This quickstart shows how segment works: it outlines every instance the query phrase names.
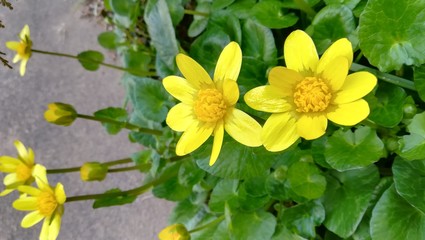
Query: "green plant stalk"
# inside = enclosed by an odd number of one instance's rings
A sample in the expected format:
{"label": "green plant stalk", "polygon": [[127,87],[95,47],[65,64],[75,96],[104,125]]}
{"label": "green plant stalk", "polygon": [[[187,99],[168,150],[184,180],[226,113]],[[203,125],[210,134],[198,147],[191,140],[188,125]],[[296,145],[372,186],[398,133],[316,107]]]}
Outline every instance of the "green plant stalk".
{"label": "green plant stalk", "polygon": [[96,121],[103,123],[109,123],[123,125],[123,128],[130,129],[128,130],[136,131],[149,134],[156,135],[162,135],[162,131],[158,130],[151,129],[139,127],[130,123],[126,122],[122,122],[107,118],[98,117],[81,114],[77,114],[78,119],[79,118]]}
{"label": "green plant stalk", "polygon": [[[137,73],[144,76],[157,76],[156,72],[142,72],[136,71],[132,69],[120,67],[112,64],[108,64],[103,62],[91,60],[89,59],[84,59],[84,61],[96,63],[103,66],[113,69],[127,72],[132,73]],[[78,56],[76,56],[68,54],[55,52],[43,51],[44,50],[31,49],[31,53],[32,52],[49,55],[56,56],[71,58],[79,60]]]}
{"label": "green plant stalk", "polygon": [[[82,167],[73,167],[69,168],[55,169],[50,169],[46,170],[46,173],[49,174],[58,174],[63,173],[76,172],[80,171],[80,168]],[[123,159],[122,159],[101,163],[109,167],[112,166],[116,165],[130,163],[134,161],[130,158],[125,158]],[[114,171],[116,171],[115,169]]]}
{"label": "green plant stalk", "polygon": [[403,78],[399,77],[386,73],[381,72],[378,70],[367,67],[360,64],[354,63],[351,64],[350,70],[354,72],[360,71],[364,70],[376,75],[377,78],[381,80],[410,90],[417,91],[413,82]]}
{"label": "green plant stalk", "polygon": [[184,14],[193,15],[204,16],[202,17],[207,17],[210,15],[207,13],[202,12],[186,9],[184,10]]}
{"label": "green plant stalk", "polygon": [[219,223],[225,219],[225,216],[223,215],[210,222],[206,224],[196,228],[189,231],[187,232],[189,233],[193,233],[201,230],[215,225]]}
{"label": "green plant stalk", "polygon": [[138,165],[134,166],[120,168],[108,169],[108,173],[123,172],[129,171],[138,170],[142,168],[142,166]]}

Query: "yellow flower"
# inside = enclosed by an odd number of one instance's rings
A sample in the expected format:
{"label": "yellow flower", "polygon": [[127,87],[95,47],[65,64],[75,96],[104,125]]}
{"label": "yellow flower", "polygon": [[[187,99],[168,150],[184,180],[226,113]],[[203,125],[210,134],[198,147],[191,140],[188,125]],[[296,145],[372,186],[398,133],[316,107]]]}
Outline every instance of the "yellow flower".
{"label": "yellow flower", "polygon": [[195,150],[200,146],[212,135],[214,136],[212,151],[209,164],[213,165],[217,159],[222,145],[224,134],[224,129],[234,139],[244,145],[254,147],[262,145],[260,137],[261,127],[256,121],[247,114],[234,107],[239,97],[239,90],[236,81],[239,74],[242,61],[242,53],[239,45],[235,42],[230,42],[223,50],[219,57],[215,70],[213,81],[208,74],[198,63],[188,56],[179,53],[176,58],[177,65],[185,78],[174,76],[169,76],[163,79],[163,85],[167,91],[181,102],[172,108],[169,112],[167,116],[166,122],[171,129],[184,132],[177,144],[176,149],[176,154],[180,156],[188,154]]}
{"label": "yellow flower", "polygon": [[20,42],[12,41],[6,42],[6,47],[14,51],[16,51],[16,54],[13,60],[13,64],[21,60],[20,71],[20,75],[24,77],[27,62],[31,56],[31,52],[32,42],[30,36],[30,30],[27,24],[24,27],[19,34]]}
{"label": "yellow flower", "polygon": [[18,186],[23,185],[30,185],[34,180],[36,172],[34,172],[34,151],[30,148],[26,149],[24,145],[20,141],[16,140],[14,143],[18,153],[18,158],[14,158],[9,156],[0,156],[0,172],[10,173],[4,178],[4,184],[6,188],[2,193],[1,191],[0,196],[4,196],[10,193],[15,190]]}
{"label": "yellow flower", "polygon": [[158,236],[160,240],[188,240],[190,239],[190,235],[184,225],[180,224],[174,224],[167,227],[160,232]]}
{"label": "yellow flower", "polygon": [[263,127],[262,138],[264,146],[270,151],[280,151],[289,147],[300,137],[309,140],[318,138],[326,132],[328,119],[337,124],[347,126],[353,126],[366,118],[370,110],[367,102],[361,98],[367,94],[375,87],[377,80],[375,76],[367,72],[357,72],[347,76],[349,68],[352,62],[353,53],[351,44],[346,38],[340,39],[331,45],[319,60],[315,46],[312,40],[305,32],[298,30],[291,33],[286,40],[284,46],[284,56],[287,67],[274,67],[268,75],[269,85],[258,87],[251,90],[244,96],[246,103],[251,107],[257,110],[272,113]]}
{"label": "yellow flower", "polygon": [[30,186],[20,186],[18,190],[29,195],[27,195],[22,197],[13,202],[13,207],[18,210],[23,211],[31,211],[22,220],[21,225],[23,228],[27,228],[31,227],[44,219],[44,221],[39,238],[41,240],[52,240],[56,239],[60,231],[61,219],[64,212],[64,204],[66,200],[66,197],[63,185],[59,182],[54,188],[49,185],[46,175],[46,169],[40,165],[36,165],[36,171],[40,173],[36,178],[37,188]]}
{"label": "yellow flower", "polygon": [[73,122],[77,117],[77,113],[73,106],[68,104],[57,102],[52,103],[48,104],[48,109],[44,112],[44,117],[47,122],[52,123],[58,125],[68,126],[72,124]]}

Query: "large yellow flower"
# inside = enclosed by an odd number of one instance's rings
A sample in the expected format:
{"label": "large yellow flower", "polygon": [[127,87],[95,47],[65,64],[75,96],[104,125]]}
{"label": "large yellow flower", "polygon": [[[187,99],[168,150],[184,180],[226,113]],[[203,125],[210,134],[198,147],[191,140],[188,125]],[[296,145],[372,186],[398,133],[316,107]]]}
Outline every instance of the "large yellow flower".
{"label": "large yellow flower", "polygon": [[20,76],[24,76],[26,68],[26,65],[28,61],[31,56],[31,52],[32,42],[30,36],[30,30],[27,24],[24,27],[19,34],[20,42],[12,41],[6,42],[6,47],[14,51],[16,51],[16,54],[13,60],[13,64],[21,60],[20,71]]}
{"label": "large yellow flower", "polygon": [[34,151],[30,148],[26,149],[24,145],[20,141],[16,140],[14,143],[18,153],[18,158],[7,156],[0,156],[0,172],[10,173],[4,178],[4,184],[6,187],[6,189],[0,193],[0,196],[4,196],[15,190],[18,186],[23,185],[30,185],[34,180],[34,176],[38,173],[34,171],[35,164],[34,161]]}
{"label": "large yellow flower", "polygon": [[36,178],[37,188],[30,186],[20,186],[18,190],[29,195],[27,195],[22,197],[13,202],[13,207],[18,210],[23,211],[31,211],[22,220],[21,225],[23,228],[27,228],[31,227],[44,219],[44,221],[39,238],[41,240],[55,240],[59,234],[62,216],[64,212],[64,204],[66,200],[66,197],[63,185],[59,182],[54,188],[49,185],[46,175],[46,169],[40,165],[36,165],[36,171],[40,173]]}
{"label": "large yellow flower", "polygon": [[195,61],[191,58],[183,54],[178,54],[176,58],[177,65],[185,78],[174,76],[169,76],[163,79],[163,85],[167,91],[181,102],[172,108],[167,115],[166,123],[174,130],[184,132],[177,144],[176,149],[176,154],[180,156],[185,155],[194,151],[200,146],[212,135],[214,135],[212,151],[209,164],[213,165],[217,159],[223,142],[224,130],[237,141],[247,146],[256,147],[262,144],[260,139],[261,127],[256,121],[247,114],[234,107],[239,97],[239,90],[236,81],[239,74],[242,61],[242,53],[239,45],[235,42],[230,42],[223,50],[219,57],[215,70],[213,81],[205,70]]}
{"label": "large yellow flower", "polygon": [[263,127],[262,138],[264,146],[270,151],[280,151],[289,147],[300,137],[310,140],[318,138],[326,132],[328,119],[337,124],[347,126],[355,125],[366,118],[369,113],[369,107],[367,102],[361,98],[367,94],[375,87],[377,80],[375,76],[367,72],[357,72],[347,76],[353,55],[351,43],[345,38],[338,40],[328,48],[320,59],[319,58],[313,41],[305,32],[298,30],[291,33],[286,40],[284,46],[284,55],[287,67],[278,66],[271,69],[268,77],[269,85],[258,87],[251,90],[244,96],[246,103],[251,107],[257,110],[272,113]]}

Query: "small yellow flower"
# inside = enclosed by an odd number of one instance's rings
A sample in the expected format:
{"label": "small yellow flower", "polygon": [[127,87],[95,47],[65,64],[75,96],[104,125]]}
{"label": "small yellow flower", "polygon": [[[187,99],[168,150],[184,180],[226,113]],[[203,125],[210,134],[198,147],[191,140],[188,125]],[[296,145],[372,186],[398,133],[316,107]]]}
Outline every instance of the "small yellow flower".
{"label": "small yellow flower", "polygon": [[18,153],[18,158],[7,156],[0,156],[0,172],[10,173],[4,178],[4,184],[6,187],[6,189],[0,193],[0,196],[4,196],[10,193],[15,190],[18,186],[23,185],[30,185],[34,180],[36,172],[34,172],[35,163],[34,162],[34,151],[30,148],[26,149],[24,145],[20,141],[16,140],[14,143]]}
{"label": "small yellow flower", "polygon": [[84,181],[100,181],[104,180],[108,172],[108,168],[107,165],[99,163],[100,162],[86,162],[81,166],[80,171],[80,178]]}
{"label": "small yellow flower", "polygon": [[50,123],[58,125],[68,126],[72,124],[73,122],[77,117],[77,113],[73,106],[68,104],[56,102],[48,104],[48,109],[45,111],[44,116],[45,120]]}
{"label": "small yellow flower", "polygon": [[190,235],[184,225],[180,224],[174,224],[167,227],[160,232],[158,236],[160,240],[190,240]]}
{"label": "small yellow flower", "polygon": [[173,96],[182,102],[172,108],[169,112],[167,116],[166,122],[171,129],[184,132],[177,144],[176,149],[176,154],[180,156],[188,154],[195,150],[200,146],[212,135],[214,136],[212,151],[209,164],[213,165],[217,159],[222,145],[224,134],[224,129],[234,139],[244,145],[254,147],[261,146],[261,138],[260,140],[261,127],[252,117],[240,110],[234,107],[239,97],[239,90],[236,81],[239,74],[242,61],[242,53],[239,45],[235,42],[230,42],[223,50],[219,57],[215,70],[213,81],[205,70],[195,61],[191,58],[183,54],[178,54],[176,58],[177,65],[185,78],[174,76],[169,76],[163,79],[163,84],[166,90]]}
{"label": "small yellow flower", "polygon": [[318,138],[326,132],[328,119],[337,124],[347,126],[353,126],[366,118],[370,110],[367,102],[361,99],[375,87],[377,80],[375,76],[367,72],[357,72],[347,76],[349,68],[352,62],[353,55],[351,43],[345,38],[339,40],[332,44],[319,59],[315,46],[312,40],[305,32],[298,30],[290,34],[284,43],[284,56],[287,67],[278,66],[271,69],[268,77],[269,85],[258,87],[251,90],[244,96],[246,103],[251,107],[257,110],[272,113],[263,127],[262,138],[264,146],[270,151],[280,151],[289,147],[300,137],[310,140]]}
{"label": "small yellow flower", "polygon": [[20,76],[24,76],[26,68],[26,65],[32,53],[31,54],[32,42],[30,36],[30,30],[27,24],[24,27],[19,34],[20,42],[12,41],[6,42],[6,47],[14,51],[16,51],[16,54],[13,60],[13,64],[21,60],[20,71]]}
{"label": "small yellow flower", "polygon": [[30,186],[21,186],[17,189],[24,193],[29,194],[20,198],[13,202],[13,207],[18,210],[23,211],[31,211],[22,220],[21,225],[23,228],[27,228],[31,227],[44,219],[44,221],[39,238],[41,240],[55,240],[59,234],[62,216],[64,212],[64,204],[66,200],[66,197],[63,185],[59,182],[54,188],[49,185],[46,175],[46,171],[44,167],[37,165],[35,171],[40,172],[36,178],[37,188]]}

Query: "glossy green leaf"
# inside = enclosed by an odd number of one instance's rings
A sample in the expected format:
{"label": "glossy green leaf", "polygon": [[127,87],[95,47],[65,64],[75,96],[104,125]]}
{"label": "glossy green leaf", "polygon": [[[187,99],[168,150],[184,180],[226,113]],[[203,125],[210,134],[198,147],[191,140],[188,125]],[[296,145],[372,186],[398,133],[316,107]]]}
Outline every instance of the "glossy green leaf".
{"label": "glossy green leaf", "polygon": [[308,239],[316,237],[316,232],[315,228],[323,222],[325,218],[325,210],[323,206],[320,202],[316,201],[311,201],[306,203],[297,205],[290,208],[288,208],[283,211],[281,219],[283,224],[285,225],[287,229],[291,229],[295,234],[299,235]]}
{"label": "glossy green leaf", "polygon": [[425,214],[411,205],[404,199],[398,195],[393,184],[382,196],[374,208],[370,224],[371,230],[371,235],[373,240],[407,240],[405,239],[414,240],[422,240],[425,235]]}
{"label": "glossy green leaf", "polygon": [[275,229],[276,223],[276,218],[270,213],[263,210],[257,212],[247,213],[238,212],[231,217],[232,226],[235,226],[229,230],[233,237],[232,239],[257,240],[261,239],[263,240],[267,240],[271,239]]}
{"label": "glossy green leaf", "polygon": [[[217,239],[224,240],[231,240],[229,231],[229,227],[225,220],[220,222],[220,223],[210,227],[195,232],[191,234],[191,239],[189,240],[219,240]],[[202,222],[199,224],[207,224],[216,219],[216,217],[211,217]]]}
{"label": "glossy green leaf", "polygon": [[335,169],[339,171],[343,171],[365,167],[377,161],[382,157],[385,156],[384,144],[378,136],[377,137],[376,131],[368,127],[360,127],[353,132],[350,130],[338,130],[330,137],[329,137],[325,146],[325,154],[326,162]]}
{"label": "glossy green leaf", "polygon": [[344,5],[351,9],[355,8],[357,5],[361,0],[325,0],[325,3],[328,5]]}
{"label": "glossy green leaf", "polygon": [[256,0],[235,0],[233,4],[228,7],[227,10],[240,19],[247,19],[251,18],[251,11],[255,4],[256,4]]}
{"label": "glossy green leaf", "polygon": [[342,172],[334,171],[330,172],[327,189],[322,199],[323,204],[326,210],[326,218],[324,225],[331,231],[343,238],[347,238],[355,232],[366,211],[373,196],[374,190],[379,181],[379,173],[377,167],[373,165],[365,168]]}
{"label": "glossy green leaf", "polygon": [[222,9],[228,6],[234,2],[236,0],[216,0],[212,2],[212,8],[213,10],[217,10]]}
{"label": "glossy green leaf", "polygon": [[365,98],[368,102],[370,107],[370,114],[368,118],[373,121],[377,124],[389,128],[394,127],[399,124],[403,117],[403,106],[405,102],[406,94],[403,88],[390,84],[380,83],[375,95],[370,94]]}
{"label": "glossy green leaf", "polygon": [[[253,189],[252,187],[250,188],[249,184],[245,180],[240,186],[238,190],[238,198],[239,204],[241,211],[252,211],[263,208],[266,204],[270,202],[270,198],[268,194],[267,193],[261,194]],[[264,190],[264,186],[261,186],[263,190]]]}
{"label": "glossy green leaf", "polygon": [[310,27],[309,31],[312,31],[312,37],[315,43],[317,49],[319,53],[323,53],[332,43],[339,39],[349,37],[350,34],[355,31],[356,27],[354,17],[351,11],[347,6],[341,5],[331,5],[323,8],[316,14],[314,18]]}
{"label": "glossy green leaf", "polygon": [[137,166],[139,166],[139,171],[143,172],[147,172],[151,169],[152,165],[151,163],[152,161],[153,155],[157,154],[154,150],[150,149],[147,149],[140,151],[131,155],[131,158],[136,165]]}
{"label": "glossy green leaf", "polygon": [[186,226],[186,228],[191,229],[196,227],[203,219],[207,214],[207,210],[205,206],[192,203],[189,198],[182,201],[178,202],[171,212],[169,219],[170,224],[176,223],[180,223]]}
{"label": "glossy green leaf", "polygon": [[167,5],[169,10],[173,25],[173,26],[177,26],[183,18],[184,16],[184,5],[183,0],[166,0]]}
{"label": "glossy green leaf", "polygon": [[83,67],[87,70],[92,71],[96,71],[99,67],[99,63],[101,63],[104,61],[104,57],[102,53],[101,53],[97,51],[89,50],[79,53],[77,56],[78,60]]}
{"label": "glossy green leaf", "polygon": [[109,5],[114,13],[114,19],[118,24],[124,26],[122,27],[128,28],[132,26],[136,23],[137,19],[140,14],[140,5],[139,1],[135,0],[109,0]]}
{"label": "glossy green leaf", "polygon": [[102,33],[98,35],[98,41],[101,46],[107,49],[114,49],[117,47],[118,41],[118,37],[114,32],[108,31],[106,32],[102,32]]}
{"label": "glossy green leaf", "polygon": [[161,171],[160,176],[173,176],[166,181],[160,184],[155,186],[152,190],[153,195],[158,198],[163,198],[172,201],[180,201],[186,199],[192,192],[192,186],[188,187],[183,185],[179,183],[178,178],[178,173],[182,163],[175,163],[173,164],[169,164]]}
{"label": "glossy green leaf", "polygon": [[382,71],[399,70],[403,64],[410,65],[419,65],[425,62],[425,40],[425,24],[425,2],[416,0],[369,0],[360,18],[359,25],[359,34],[360,48],[371,64],[378,67]]}
{"label": "glossy green leaf", "polygon": [[208,31],[218,31],[215,29],[218,29],[229,35],[230,39],[239,43],[243,42],[242,41],[242,32],[240,23],[238,18],[237,18],[233,15],[227,11],[216,11],[218,12],[213,12],[213,14],[211,14],[210,20],[208,24]]}
{"label": "glossy green leaf", "polygon": [[[203,16],[197,15],[193,17],[193,21],[190,25],[188,31],[188,36],[191,37],[195,37],[202,33],[206,28],[208,24],[209,18],[208,16]],[[207,14],[210,14],[211,10],[211,3],[206,1],[202,1],[204,2],[198,2],[197,7],[196,5],[195,11],[200,12]]]}
{"label": "glossy green leaf", "polygon": [[126,49],[126,50],[122,52],[122,57],[125,67],[129,69],[128,72],[134,75],[144,77],[142,76],[146,76],[146,72],[150,71],[149,70],[149,65],[151,61],[151,57],[146,53],[140,51],[136,51],[131,49]]}
{"label": "glossy green leaf", "polygon": [[425,113],[421,113],[415,115],[406,129],[410,132],[410,135],[404,135],[400,141],[401,145],[401,148],[399,152],[400,156],[407,160],[414,160],[421,159],[425,158]]}
{"label": "glossy green leaf", "polygon": [[321,173],[318,167],[314,164],[306,162],[298,162],[291,165],[288,170],[288,178],[291,189],[293,191],[297,194],[308,199],[316,199],[322,196],[325,190],[326,186],[326,179]]}
{"label": "glossy green leaf", "polygon": [[286,12],[284,7],[286,6],[281,1],[275,0],[271,0],[269,1],[261,1],[254,6],[251,12],[252,15],[258,22],[267,27],[276,29],[285,28],[292,26],[298,21],[298,17],[295,14]]}
{"label": "glossy green leaf", "polygon": [[308,240],[294,233],[288,229],[282,224],[278,224],[278,225],[274,234],[271,239],[272,240],[283,240],[281,239],[290,240]]}
{"label": "glossy green leaf", "polygon": [[108,108],[99,110],[94,113],[94,116],[100,118],[108,119],[119,122],[121,122],[117,124],[113,123],[102,122],[102,124],[106,129],[108,133],[114,135],[118,133],[125,125],[128,117],[127,112],[125,109],[114,107],[110,107]]}
{"label": "glossy green leaf", "polygon": [[177,73],[177,67],[175,63],[175,58],[179,51],[174,29],[167,4],[164,0],[149,0],[145,8],[144,19],[147,25],[148,30],[152,45],[156,48],[156,54],[160,61],[164,63],[168,68]]}
{"label": "glossy green leaf", "polygon": [[414,81],[415,87],[422,101],[425,101],[425,65],[422,65],[422,66],[414,68]]}
{"label": "glossy green leaf", "polygon": [[184,185],[185,186],[192,186],[199,182],[204,176],[205,175],[205,171],[204,171],[197,166],[194,161],[192,161],[186,160],[182,165],[179,170],[178,179],[180,184]]}
{"label": "glossy green leaf", "polygon": [[[252,57],[248,57],[244,56],[242,60],[242,64],[239,76],[237,81],[239,86],[240,94],[241,95],[240,100],[243,100],[243,95],[248,91],[258,86],[265,85],[267,81],[266,73],[268,68],[267,64],[263,61]],[[258,111],[254,111],[258,113]]]}
{"label": "glossy green leaf", "polygon": [[272,66],[276,65],[277,61],[277,52],[275,43],[273,35],[271,30],[253,21],[248,19],[243,25],[242,33],[244,38],[241,46],[244,56],[249,56],[254,58],[260,60],[264,61],[267,65]]}
{"label": "glossy green leaf", "polygon": [[[122,193],[124,194],[117,196],[107,196],[100,198],[96,199],[93,204],[93,208],[95,209],[105,207],[116,206],[128,204],[132,203],[137,197],[137,195],[130,195]],[[122,192],[119,188],[115,188],[105,192],[105,194],[112,193],[118,193]]]}
{"label": "glossy green leaf", "polygon": [[224,179],[217,184],[213,190],[211,194],[210,199],[208,203],[210,210],[214,212],[223,213],[224,211],[226,201],[231,209],[237,209],[239,206],[238,195],[238,191],[239,181],[237,180]]}
{"label": "glossy green leaf", "polygon": [[394,176],[394,181],[397,192],[406,200],[412,205],[421,211],[424,215],[425,213],[425,160],[407,161],[400,158],[396,158],[392,167],[393,172]]}

